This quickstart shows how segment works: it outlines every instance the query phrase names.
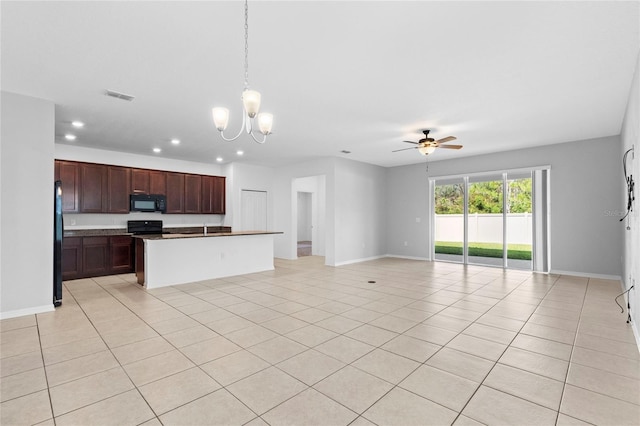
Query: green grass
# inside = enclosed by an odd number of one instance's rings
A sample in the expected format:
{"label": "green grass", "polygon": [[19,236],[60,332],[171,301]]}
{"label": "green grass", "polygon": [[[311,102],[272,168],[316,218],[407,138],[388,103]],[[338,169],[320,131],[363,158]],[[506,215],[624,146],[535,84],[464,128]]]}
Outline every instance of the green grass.
{"label": "green grass", "polygon": [[[469,244],[469,256],[478,256],[485,257],[502,258],[503,254],[503,249],[501,244],[497,243],[487,243],[473,242]],[[508,259],[531,260],[531,245],[523,244],[509,244],[507,250],[507,255]],[[457,242],[435,241],[435,253],[459,255],[463,255],[462,242]]]}

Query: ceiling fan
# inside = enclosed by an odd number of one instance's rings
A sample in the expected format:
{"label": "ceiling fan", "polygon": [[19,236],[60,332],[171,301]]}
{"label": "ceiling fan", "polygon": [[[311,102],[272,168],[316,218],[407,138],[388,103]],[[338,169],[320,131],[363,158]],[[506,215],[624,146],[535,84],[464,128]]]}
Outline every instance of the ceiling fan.
{"label": "ceiling fan", "polygon": [[421,139],[417,142],[409,141],[403,141],[403,142],[418,145],[414,147],[401,149],[392,151],[393,152],[397,152],[406,150],[411,149],[418,149],[421,154],[426,156],[434,152],[436,148],[456,149],[460,149],[464,146],[460,145],[442,145],[448,142],[456,140],[457,138],[453,136],[449,136],[438,140],[429,137],[430,130],[423,130],[425,138]]}

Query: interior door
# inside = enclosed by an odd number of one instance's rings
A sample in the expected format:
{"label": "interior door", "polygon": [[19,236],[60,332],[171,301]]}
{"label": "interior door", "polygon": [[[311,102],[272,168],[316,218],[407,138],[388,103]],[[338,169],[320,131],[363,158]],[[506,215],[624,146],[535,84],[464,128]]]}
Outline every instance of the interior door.
{"label": "interior door", "polygon": [[267,231],[267,191],[243,190],[241,192],[241,230],[247,231],[252,230]]}

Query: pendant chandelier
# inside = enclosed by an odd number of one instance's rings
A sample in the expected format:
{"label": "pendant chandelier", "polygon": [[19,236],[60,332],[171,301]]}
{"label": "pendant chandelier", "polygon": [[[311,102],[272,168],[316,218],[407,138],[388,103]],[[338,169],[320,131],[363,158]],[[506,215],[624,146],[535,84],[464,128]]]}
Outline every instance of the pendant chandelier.
{"label": "pendant chandelier", "polygon": [[[257,143],[263,144],[266,140],[267,135],[271,134],[273,119],[273,115],[268,113],[259,113],[261,97],[259,92],[250,89],[249,85],[248,46],[248,5],[247,0],[245,0],[245,22],[244,26],[245,34],[245,45],[244,68],[245,72],[244,89],[242,93],[243,113],[243,121],[239,133],[234,137],[228,138],[224,135],[224,131],[227,127],[229,119],[229,109],[221,107],[216,107],[212,109],[214,123],[222,138],[227,141],[231,141],[235,140],[241,135],[244,129]],[[254,128],[254,121],[256,117],[259,131],[263,137],[256,137],[256,132]]]}

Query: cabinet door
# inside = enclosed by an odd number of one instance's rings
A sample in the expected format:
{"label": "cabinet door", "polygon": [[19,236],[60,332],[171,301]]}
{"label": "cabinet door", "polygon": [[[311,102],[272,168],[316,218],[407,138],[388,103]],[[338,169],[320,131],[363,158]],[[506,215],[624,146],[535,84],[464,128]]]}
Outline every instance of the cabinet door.
{"label": "cabinet door", "polygon": [[212,194],[213,196],[213,182],[214,176],[202,176],[202,184],[201,207],[201,212],[205,214],[213,214]]}
{"label": "cabinet door", "polygon": [[142,169],[131,169],[131,193],[150,194],[150,171]]}
{"label": "cabinet door", "polygon": [[83,237],[82,246],[82,263],[83,275],[88,277],[106,275],[109,273],[109,237],[103,236],[98,237]]}
{"label": "cabinet door", "polygon": [[82,275],[82,237],[64,237],[62,247],[62,276],[63,280],[70,280],[80,278]]}
{"label": "cabinet door", "polygon": [[226,178],[222,177],[214,176],[213,184],[212,197],[212,214],[225,214],[226,206]]}
{"label": "cabinet door", "polygon": [[166,194],[167,206],[166,213],[184,213],[184,188],[185,176],[181,173],[166,173]]}
{"label": "cabinet door", "polygon": [[56,180],[62,180],[62,206],[63,212],[71,213],[75,213],[79,212],[79,195],[80,179],[79,166],[77,163],[64,161],[56,161],[55,169],[56,171]]}
{"label": "cabinet door", "polygon": [[107,200],[108,181],[107,172],[107,166],[96,164],[86,164],[84,163],[80,165],[81,176],[80,211],[86,213],[99,213],[108,211]]}
{"label": "cabinet door", "polygon": [[202,182],[202,176],[198,175],[185,175],[184,205],[184,213],[201,213],[201,204]]}
{"label": "cabinet door", "polygon": [[167,195],[167,173],[162,171],[149,171],[149,194],[156,194]]}
{"label": "cabinet door", "polygon": [[129,193],[131,185],[131,173],[129,168],[113,166],[108,166],[108,213],[129,213]]}
{"label": "cabinet door", "polygon": [[133,238],[128,236],[112,236],[110,239],[110,273],[114,274],[129,273],[134,271],[134,261]]}

